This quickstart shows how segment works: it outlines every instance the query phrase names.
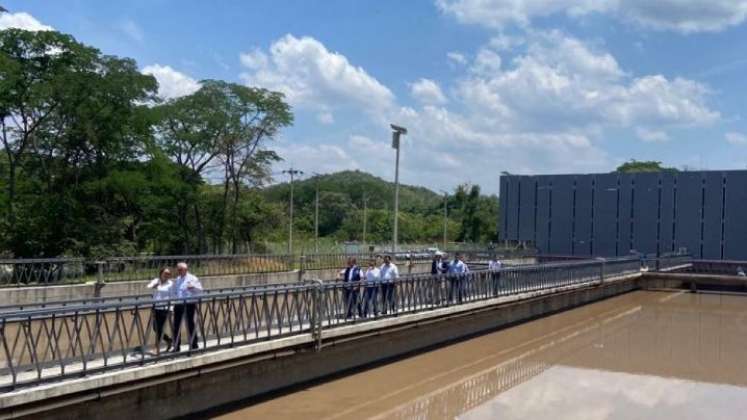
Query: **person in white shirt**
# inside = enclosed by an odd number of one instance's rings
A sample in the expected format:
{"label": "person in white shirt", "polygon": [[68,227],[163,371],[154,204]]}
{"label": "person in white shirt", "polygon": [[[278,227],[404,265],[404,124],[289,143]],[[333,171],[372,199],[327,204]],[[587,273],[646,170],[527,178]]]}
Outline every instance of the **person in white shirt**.
{"label": "person in white shirt", "polygon": [[450,287],[449,296],[449,302],[455,302],[462,303],[463,300],[466,294],[466,286],[465,284],[466,276],[469,272],[468,266],[464,263],[462,254],[457,253],[454,260],[451,263],[448,270]]}
{"label": "person in white shirt", "polygon": [[172,297],[181,301],[174,304],[174,319],[173,328],[174,340],[173,351],[176,352],[180,351],[181,337],[181,329],[182,319],[186,317],[186,323],[190,348],[193,349],[198,349],[198,338],[195,326],[195,315],[197,303],[193,298],[200,296],[203,290],[201,283],[197,277],[188,272],[188,265],[184,262],[180,262],[177,266],[177,271],[178,275],[174,283],[172,290]]}
{"label": "person in white shirt", "polygon": [[[161,339],[165,342],[167,346],[165,351],[170,351],[172,340],[168,335],[164,333],[164,326],[169,316],[170,309],[168,300],[172,297],[172,292],[173,282],[170,280],[171,272],[166,266],[160,270],[158,277],[153,279],[146,287],[153,290],[152,297],[154,301],[153,312],[154,321],[153,326],[156,336],[156,349],[160,348]],[[166,301],[162,303],[157,301]]]}
{"label": "person in white shirt", "polygon": [[494,254],[492,258],[489,262],[488,267],[490,274],[491,279],[493,296],[498,296],[500,289],[500,272],[502,268],[502,264]]}
{"label": "person in white shirt", "polygon": [[384,262],[380,268],[380,274],[381,282],[383,314],[387,314],[389,310],[396,313],[396,281],[399,276],[397,266],[391,262],[391,256],[385,254],[384,258]]}
{"label": "person in white shirt", "polygon": [[363,301],[364,301],[363,310],[363,314],[366,318],[371,315],[376,316],[378,315],[377,289],[380,287],[381,278],[380,269],[375,265],[375,261],[371,260],[365,273],[365,285]]}

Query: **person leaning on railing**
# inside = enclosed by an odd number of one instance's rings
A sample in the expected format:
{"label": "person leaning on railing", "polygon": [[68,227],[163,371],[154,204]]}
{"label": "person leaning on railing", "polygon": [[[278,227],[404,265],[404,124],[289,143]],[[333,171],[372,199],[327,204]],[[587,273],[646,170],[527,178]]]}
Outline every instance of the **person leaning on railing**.
{"label": "person leaning on railing", "polygon": [[343,289],[343,295],[345,303],[345,314],[346,318],[352,318],[355,312],[358,312],[359,317],[362,317],[363,313],[359,300],[359,286],[362,278],[361,273],[361,269],[357,264],[356,258],[350,257],[347,261],[347,266],[343,273],[343,283],[345,283],[345,287]]}
{"label": "person leaning on railing", "polygon": [[174,304],[174,319],[173,328],[174,340],[173,351],[176,352],[180,351],[181,337],[181,329],[182,319],[186,316],[186,322],[189,338],[188,338],[191,349],[198,349],[198,339],[195,326],[195,314],[197,306],[197,302],[188,299],[193,298],[201,295],[203,288],[199,279],[195,276],[188,272],[188,265],[184,262],[177,263],[177,271],[178,275],[174,283],[172,290],[172,297],[181,301]]}
{"label": "person leaning on railing", "polygon": [[493,296],[498,296],[500,287],[500,271],[502,267],[502,263],[498,260],[496,255],[493,255],[488,265],[488,269],[490,273],[492,286],[492,292]]}
{"label": "person leaning on railing", "polygon": [[363,299],[363,315],[366,317],[372,316],[377,316],[378,314],[377,289],[381,286],[381,275],[380,270],[376,265],[376,261],[372,259],[369,263],[365,275],[365,282],[366,280]]}
{"label": "person leaning on railing", "polygon": [[153,310],[154,323],[153,325],[156,336],[156,348],[160,347],[161,339],[167,344],[166,351],[170,350],[172,344],[172,340],[164,331],[165,324],[169,316],[170,308],[169,300],[172,296],[173,282],[170,280],[171,272],[166,266],[160,270],[158,277],[153,279],[147,287],[153,290],[152,300],[158,301],[163,300],[163,303],[158,302],[154,303]]}
{"label": "person leaning on railing", "polygon": [[449,301],[452,302],[462,303],[465,296],[466,288],[465,280],[469,270],[468,266],[464,263],[462,253],[457,253],[454,260],[450,264],[448,269],[450,286],[449,297]]}
{"label": "person leaning on railing", "polygon": [[394,314],[396,311],[396,281],[399,276],[397,266],[391,262],[391,255],[384,255],[384,262],[380,268],[380,273],[382,285],[382,298],[383,314],[387,314],[391,310]]}

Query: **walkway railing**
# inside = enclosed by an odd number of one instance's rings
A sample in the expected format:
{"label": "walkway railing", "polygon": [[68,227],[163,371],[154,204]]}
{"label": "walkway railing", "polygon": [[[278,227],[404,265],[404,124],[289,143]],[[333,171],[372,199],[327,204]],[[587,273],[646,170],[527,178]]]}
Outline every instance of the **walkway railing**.
{"label": "walkway railing", "polygon": [[[344,324],[366,322],[399,314],[414,313],[527,292],[596,284],[615,278],[640,272],[640,259],[614,259],[515,267],[451,276],[410,275],[391,283],[304,283],[208,293],[200,297],[172,301],[147,299],[121,302],[108,302],[0,313],[0,389],[8,390],[17,387],[151,363],[175,357],[306,333],[318,338],[324,329]],[[164,343],[159,343],[155,332],[162,318],[164,330],[169,337],[181,336],[187,350],[180,352],[166,352]],[[174,313],[194,311],[195,327],[193,331],[173,325]],[[194,340],[197,348],[189,346]]]}
{"label": "walkway railing", "polygon": [[[379,253],[351,254],[334,254],[281,255],[271,254],[215,255],[142,256],[134,257],[118,257],[96,260],[77,258],[30,259],[0,259],[0,286],[40,286],[96,282],[101,283],[127,281],[138,281],[154,278],[161,268],[166,267],[172,268],[179,262],[187,262],[192,272],[201,277],[208,276],[235,275],[285,272],[295,270],[314,270],[342,268],[349,257],[355,257],[361,262],[375,258]],[[429,261],[433,256],[427,252],[402,251],[394,254],[394,259],[402,263],[409,261],[416,262]],[[503,258],[531,256],[528,251],[502,251],[497,254]],[[485,259],[490,255],[490,251],[464,253],[467,259]]]}

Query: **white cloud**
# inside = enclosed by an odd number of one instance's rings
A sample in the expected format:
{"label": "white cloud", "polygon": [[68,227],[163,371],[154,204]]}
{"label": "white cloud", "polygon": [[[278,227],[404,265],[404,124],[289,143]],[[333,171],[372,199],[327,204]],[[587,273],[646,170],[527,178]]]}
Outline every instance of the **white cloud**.
{"label": "white cloud", "polygon": [[665,131],[655,130],[648,129],[643,127],[636,128],[636,134],[641,141],[650,142],[665,142],[670,140],[669,135]]}
{"label": "white cloud", "polygon": [[467,58],[462,53],[454,51],[447,53],[447,57],[451,63],[459,65],[463,65],[467,63]]}
{"label": "white cloud", "polygon": [[[344,95],[329,87],[317,65],[327,55],[334,55],[334,61],[352,67],[344,56],[331,53],[317,41],[310,41],[313,48],[296,38],[284,38],[291,46],[278,47],[277,42],[266,52],[256,50],[242,56],[242,62],[252,78],[285,83],[265,87],[280,87],[302,107],[295,112],[308,112],[320,119],[323,113],[344,110],[367,117],[355,119],[354,132],[310,141],[301,134],[298,143],[288,143],[279,150],[281,156],[304,163],[304,170],[321,172],[345,169],[363,169],[390,180],[393,170],[394,153],[389,146],[389,121],[408,127],[402,150],[401,180],[407,183],[449,188],[466,181],[480,184],[487,193],[497,192],[496,175],[505,170],[515,173],[582,172],[608,171],[618,159],[602,149],[601,141],[610,131],[627,133],[650,140],[664,140],[670,128],[706,125],[721,117],[707,105],[709,92],[706,86],[687,79],[669,79],[660,75],[634,75],[626,72],[609,52],[559,32],[533,32],[516,41],[491,41],[479,49],[474,59],[466,61],[464,70],[450,89],[454,95],[447,104],[440,84],[435,80],[422,79],[408,86],[420,105],[412,108],[399,105],[391,94],[373,96],[372,104],[385,103],[381,106],[364,106],[359,95]],[[513,48],[508,60],[498,53],[507,43]],[[357,74],[376,80],[361,68],[354,68]],[[376,81],[374,91],[390,92]],[[284,90],[289,86],[299,86],[298,90]]]}
{"label": "white cloud", "polygon": [[725,138],[728,143],[736,145],[747,145],[747,135],[741,134],[743,133],[733,132],[728,132],[725,134]]}
{"label": "white cloud", "polygon": [[603,51],[595,51],[579,40],[556,32],[536,34],[529,43],[524,53],[516,56],[510,66],[499,71],[483,72],[484,63],[477,59],[473,65],[474,76],[460,81],[457,91],[473,112],[490,111],[484,118],[486,122],[499,120],[516,126],[534,129],[542,128],[556,130],[563,127],[587,127],[611,125],[625,127],[641,125],[703,125],[718,120],[719,114],[707,107],[708,88],[696,82],[679,78],[671,80],[659,75],[631,77],[620,68],[614,57]]}
{"label": "white cloud", "polygon": [[10,13],[5,12],[5,13],[0,12],[0,30],[3,30],[13,28],[31,31],[51,31],[55,29],[51,26],[45,25],[40,22],[30,14],[24,12]]}
{"label": "white cloud", "polygon": [[194,79],[176,70],[169,66],[165,66],[158,64],[153,64],[143,68],[141,73],[153,75],[159,83],[159,97],[166,99],[171,99],[191,94],[200,89],[200,83]]}
{"label": "white cloud", "polygon": [[326,125],[333,124],[334,122],[334,116],[329,112],[322,112],[318,114],[317,115],[317,120],[321,123]]}
{"label": "white cloud", "polygon": [[414,99],[423,104],[433,104],[437,105],[446,103],[447,100],[440,87],[436,82],[430,79],[421,78],[416,82],[411,84],[411,94]]}
{"label": "white cloud", "polygon": [[559,14],[565,14],[569,16],[581,16],[593,13],[607,13],[621,20],[631,22],[640,26],[657,30],[670,30],[683,33],[718,31],[743,23],[747,15],[747,0],[553,0],[436,0],[436,4],[442,12],[452,15],[461,23],[478,24],[494,28],[501,28],[510,25],[528,26],[533,19]]}
{"label": "white cloud", "polygon": [[320,109],[330,113],[341,107],[353,107],[359,110],[371,113],[380,113],[391,107],[395,99],[392,92],[362,68],[352,65],[345,56],[328,50],[322,43],[311,37],[298,38],[289,34],[275,41],[270,47],[268,52],[257,49],[240,55],[240,60],[246,71],[240,76],[245,83],[283,92],[292,105],[303,108]]}
{"label": "white cloud", "polygon": [[120,25],[120,29],[129,37],[134,40],[138,42],[143,42],[145,38],[144,32],[140,26],[136,23],[130,19],[125,19]]}

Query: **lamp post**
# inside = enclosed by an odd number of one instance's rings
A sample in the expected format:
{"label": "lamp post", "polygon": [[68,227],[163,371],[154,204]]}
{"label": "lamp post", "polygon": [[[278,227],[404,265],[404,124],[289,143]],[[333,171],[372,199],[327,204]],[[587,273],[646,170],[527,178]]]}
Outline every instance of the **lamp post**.
{"label": "lamp post", "polygon": [[294,204],[293,200],[294,190],[294,177],[297,175],[301,175],[304,173],[302,171],[291,168],[281,172],[290,176],[290,187],[289,220],[288,255],[293,255],[293,216]]}
{"label": "lamp post", "polygon": [[315,184],[316,189],[315,194],[315,222],[314,220],[315,226],[315,253],[319,254],[318,240],[319,242],[319,176],[321,176],[317,173],[313,173],[316,179]]}
{"label": "lamp post", "polygon": [[444,216],[443,235],[443,239],[442,250],[446,250],[447,238],[448,213],[448,192],[443,190],[439,190],[444,194]]}
{"label": "lamp post", "polygon": [[363,212],[363,230],[362,241],[365,247],[366,244],[367,224],[367,205],[369,197],[365,194],[363,196],[363,205],[364,203]]}
{"label": "lamp post", "polygon": [[399,171],[400,149],[400,137],[407,134],[407,129],[403,127],[392,124],[389,125],[393,131],[392,134],[392,146],[396,151],[395,176],[395,185],[394,208],[393,240],[392,251],[397,252],[398,234],[398,216],[399,194]]}

